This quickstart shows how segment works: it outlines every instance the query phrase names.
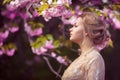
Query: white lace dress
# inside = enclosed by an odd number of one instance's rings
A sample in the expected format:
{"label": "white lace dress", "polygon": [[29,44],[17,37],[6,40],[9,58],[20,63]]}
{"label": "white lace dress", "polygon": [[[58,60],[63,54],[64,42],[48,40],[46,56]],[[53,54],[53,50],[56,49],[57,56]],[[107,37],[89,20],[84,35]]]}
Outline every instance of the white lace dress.
{"label": "white lace dress", "polygon": [[92,50],[88,53],[84,54],[82,54],[76,59],[75,59],[65,71],[62,77],[62,80],[104,80],[105,70],[104,61],[102,57],[98,51],[94,49]]}

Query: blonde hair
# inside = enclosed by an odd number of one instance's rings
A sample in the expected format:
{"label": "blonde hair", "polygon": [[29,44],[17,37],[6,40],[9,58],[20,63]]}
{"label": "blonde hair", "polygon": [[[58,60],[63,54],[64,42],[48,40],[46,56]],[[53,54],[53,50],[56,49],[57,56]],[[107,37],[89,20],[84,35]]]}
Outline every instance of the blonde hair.
{"label": "blonde hair", "polygon": [[103,48],[107,46],[105,45],[107,45],[110,38],[110,34],[108,30],[109,25],[103,20],[102,21],[101,17],[96,14],[92,12],[85,12],[80,16],[83,20],[83,24],[85,28],[85,30],[88,34],[88,36],[91,40],[92,38],[93,43],[97,46],[95,47],[98,47],[99,50],[103,49]]}

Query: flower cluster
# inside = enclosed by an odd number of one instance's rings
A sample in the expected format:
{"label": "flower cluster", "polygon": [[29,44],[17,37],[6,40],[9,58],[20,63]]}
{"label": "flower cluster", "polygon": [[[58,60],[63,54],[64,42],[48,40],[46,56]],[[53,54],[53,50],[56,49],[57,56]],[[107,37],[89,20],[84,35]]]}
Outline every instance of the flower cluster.
{"label": "flower cluster", "polygon": [[32,47],[33,54],[34,53],[38,55],[42,55],[43,53],[43,55],[47,53],[46,52],[50,49],[54,49],[54,44],[53,46],[52,41],[48,41],[48,39],[45,43],[45,45],[37,48]]}
{"label": "flower cluster", "polygon": [[66,9],[65,6],[59,5],[45,10],[43,12],[42,10],[42,15],[46,21],[48,21],[53,17],[61,17],[59,16],[66,18],[68,18],[72,16],[72,12],[71,11]]}
{"label": "flower cluster", "polygon": [[5,54],[9,56],[13,56],[15,52],[15,49],[14,48],[5,50],[6,49],[2,48],[0,50],[0,55],[1,55]]}
{"label": "flower cluster", "polygon": [[27,3],[36,3],[40,1],[38,0],[13,0],[15,1],[11,1],[9,5],[7,6],[12,9],[17,9],[17,8],[22,6],[26,4]]}
{"label": "flower cluster", "polygon": [[25,30],[30,37],[36,36],[40,36],[42,33],[42,28],[37,28],[33,30],[31,29],[31,25],[30,27],[27,23],[24,24]]}
{"label": "flower cluster", "polygon": [[56,59],[59,63],[66,65],[68,65],[68,64],[62,56],[57,56],[55,52],[53,52],[52,51],[51,56]]}

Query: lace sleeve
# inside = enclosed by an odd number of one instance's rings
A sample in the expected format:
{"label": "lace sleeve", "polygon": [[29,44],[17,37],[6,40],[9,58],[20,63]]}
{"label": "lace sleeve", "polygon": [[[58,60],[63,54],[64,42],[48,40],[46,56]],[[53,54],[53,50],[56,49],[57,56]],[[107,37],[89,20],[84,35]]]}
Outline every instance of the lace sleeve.
{"label": "lace sleeve", "polygon": [[87,79],[85,80],[104,80],[105,70],[104,63],[103,59],[99,58],[95,59],[94,60],[90,62],[89,68],[87,70],[88,72],[86,77]]}

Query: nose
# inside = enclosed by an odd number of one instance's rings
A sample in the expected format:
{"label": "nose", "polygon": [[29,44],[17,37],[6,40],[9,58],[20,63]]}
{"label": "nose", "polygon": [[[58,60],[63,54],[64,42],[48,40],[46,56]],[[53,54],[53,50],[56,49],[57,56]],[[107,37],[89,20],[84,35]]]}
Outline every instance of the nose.
{"label": "nose", "polygon": [[69,30],[71,32],[73,28],[72,26]]}

